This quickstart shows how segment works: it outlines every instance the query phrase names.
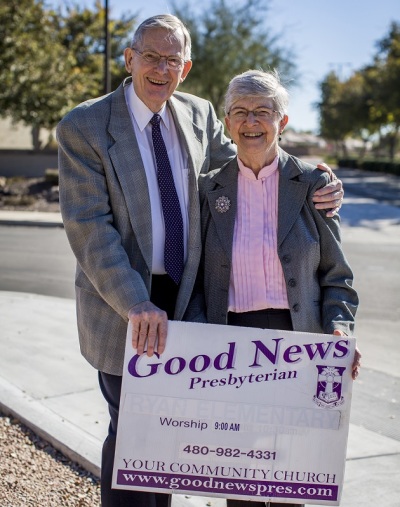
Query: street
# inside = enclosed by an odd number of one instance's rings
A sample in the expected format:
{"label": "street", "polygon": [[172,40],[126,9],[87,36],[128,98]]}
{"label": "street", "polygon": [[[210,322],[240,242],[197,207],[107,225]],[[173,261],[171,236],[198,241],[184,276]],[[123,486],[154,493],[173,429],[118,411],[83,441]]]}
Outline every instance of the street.
{"label": "street", "polygon": [[0,290],[33,293],[74,299],[74,281],[75,261],[67,240],[64,230],[60,228],[50,228],[11,226],[0,226],[0,240],[2,247],[0,253]]}

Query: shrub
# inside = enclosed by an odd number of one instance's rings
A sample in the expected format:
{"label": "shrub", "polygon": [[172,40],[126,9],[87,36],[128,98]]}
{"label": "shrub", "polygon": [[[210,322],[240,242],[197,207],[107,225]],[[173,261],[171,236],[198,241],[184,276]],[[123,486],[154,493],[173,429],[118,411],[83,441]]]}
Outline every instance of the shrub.
{"label": "shrub", "polygon": [[56,186],[59,184],[59,173],[58,169],[50,169],[50,168],[45,170],[45,181],[50,184]]}
{"label": "shrub", "polygon": [[358,168],[358,160],[354,158],[350,158],[346,159],[342,158],[344,159],[338,159],[337,162],[338,167],[345,168]]}
{"label": "shrub", "polygon": [[371,171],[387,173],[398,175],[400,175],[400,163],[384,161],[380,160],[365,160],[359,163],[359,167],[364,170]]}
{"label": "shrub", "polygon": [[400,162],[390,162],[386,160],[368,160],[346,159],[338,159],[337,161],[338,167],[345,168],[356,168],[368,171],[376,172],[380,172],[392,174],[400,176]]}

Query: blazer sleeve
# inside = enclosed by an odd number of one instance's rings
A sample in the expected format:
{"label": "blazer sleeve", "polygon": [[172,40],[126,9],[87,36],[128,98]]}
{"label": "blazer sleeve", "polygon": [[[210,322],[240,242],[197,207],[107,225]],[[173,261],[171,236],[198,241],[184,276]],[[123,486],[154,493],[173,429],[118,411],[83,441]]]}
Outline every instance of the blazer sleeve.
{"label": "blazer sleeve", "polygon": [[89,136],[82,131],[82,125],[87,119],[75,111],[65,117],[57,126],[57,136],[59,152],[60,204],[64,225],[70,244],[78,263],[78,273],[82,278],[79,283],[83,283],[83,288],[100,297],[126,320],[130,308],[138,303],[149,299],[148,291],[140,273],[131,267],[130,261],[122,243],[121,236],[114,223],[115,219],[109,200],[108,185],[102,160],[94,144],[106,140],[96,138],[94,125],[84,125],[87,130],[91,127],[93,135]]}
{"label": "blazer sleeve", "polygon": [[225,136],[223,123],[217,118],[214,108],[209,102],[208,125],[208,155],[210,162],[208,167],[208,171],[212,171],[216,169],[219,169],[236,156],[236,146]]}
{"label": "blazer sleeve", "polygon": [[320,238],[320,261],[318,275],[322,296],[321,300],[322,308],[322,326],[325,333],[332,334],[334,330],[339,329],[349,335],[353,334],[354,328],[354,319],[359,302],[357,294],[353,286],[353,273],[343,251],[341,243],[340,218],[338,214],[329,219],[323,210],[317,210],[311,199],[315,191],[329,183],[327,173],[313,172],[318,175],[317,181],[311,186],[308,196],[308,205],[314,217]]}

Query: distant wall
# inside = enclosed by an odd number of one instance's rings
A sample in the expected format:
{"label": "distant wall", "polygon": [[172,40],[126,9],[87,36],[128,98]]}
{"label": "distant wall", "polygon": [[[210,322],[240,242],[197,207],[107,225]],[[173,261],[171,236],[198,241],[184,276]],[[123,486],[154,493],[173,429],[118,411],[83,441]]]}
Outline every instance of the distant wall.
{"label": "distant wall", "polygon": [[286,145],[280,142],[280,145],[284,151],[288,152],[289,154],[300,158],[303,156],[320,156],[325,153],[326,155],[326,150],[322,150],[321,148],[312,146],[296,146]]}
{"label": "distant wall", "polygon": [[58,166],[57,155],[56,151],[37,152],[32,150],[4,150],[0,150],[0,176],[10,177],[14,176],[35,177],[40,177],[44,176],[46,169],[56,169]]}
{"label": "distant wall", "polygon": [[[54,169],[58,168],[57,151],[45,151],[39,152],[31,150],[14,150],[0,149],[0,176],[10,177],[14,176],[35,177],[40,177],[44,176],[46,169]],[[321,150],[314,147],[301,147],[287,146],[283,145],[282,148],[290,154],[299,157],[309,155],[321,155]]]}

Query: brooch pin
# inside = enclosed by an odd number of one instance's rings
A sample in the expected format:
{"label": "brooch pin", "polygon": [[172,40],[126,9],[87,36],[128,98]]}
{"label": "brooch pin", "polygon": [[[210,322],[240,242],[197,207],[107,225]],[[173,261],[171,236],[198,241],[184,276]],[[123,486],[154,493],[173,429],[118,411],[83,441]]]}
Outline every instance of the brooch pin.
{"label": "brooch pin", "polygon": [[220,213],[224,213],[228,211],[230,207],[231,203],[229,198],[225,196],[222,196],[217,199],[216,200],[215,205],[215,209]]}

